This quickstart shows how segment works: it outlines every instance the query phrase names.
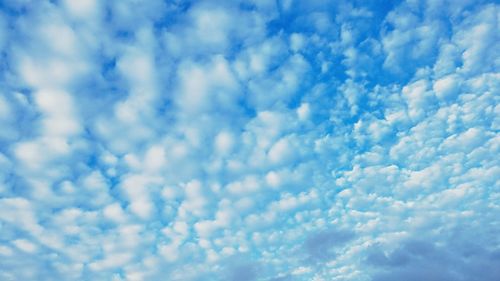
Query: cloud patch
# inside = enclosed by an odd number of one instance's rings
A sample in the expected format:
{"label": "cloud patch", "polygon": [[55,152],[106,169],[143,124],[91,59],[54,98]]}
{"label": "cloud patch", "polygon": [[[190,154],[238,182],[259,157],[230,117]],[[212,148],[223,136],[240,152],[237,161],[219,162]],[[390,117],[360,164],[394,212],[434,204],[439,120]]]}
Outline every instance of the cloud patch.
{"label": "cloud patch", "polygon": [[5,1],[0,4],[0,261],[0,280],[234,280],[497,280],[500,248],[498,217],[500,213],[499,116],[498,4],[491,1],[399,1],[382,5],[365,1],[329,3],[322,1],[253,1],[247,2],[191,1],[108,1]]}

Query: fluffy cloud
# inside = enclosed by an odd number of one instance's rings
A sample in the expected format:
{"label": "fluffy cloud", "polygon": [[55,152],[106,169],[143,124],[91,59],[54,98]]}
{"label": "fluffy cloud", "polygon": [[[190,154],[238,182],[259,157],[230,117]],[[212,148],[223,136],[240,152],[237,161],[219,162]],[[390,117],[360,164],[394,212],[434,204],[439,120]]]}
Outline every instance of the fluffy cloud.
{"label": "fluffy cloud", "polygon": [[500,214],[499,174],[500,129],[498,35],[498,4],[488,1],[401,1],[382,4],[365,1],[331,3],[286,1],[216,2],[156,1],[4,1],[0,6],[0,83],[0,280],[353,280],[498,280],[500,247],[498,218]]}

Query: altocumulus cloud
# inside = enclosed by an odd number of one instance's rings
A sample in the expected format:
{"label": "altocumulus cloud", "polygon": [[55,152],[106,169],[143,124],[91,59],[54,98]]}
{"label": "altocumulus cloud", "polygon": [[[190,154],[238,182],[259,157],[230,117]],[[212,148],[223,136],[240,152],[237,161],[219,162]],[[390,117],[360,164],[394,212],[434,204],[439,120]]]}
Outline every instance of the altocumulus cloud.
{"label": "altocumulus cloud", "polygon": [[494,1],[442,0],[368,1],[254,1],[0,0],[0,280],[334,280],[373,281],[386,280],[492,281],[500,279],[500,54],[500,6]]}

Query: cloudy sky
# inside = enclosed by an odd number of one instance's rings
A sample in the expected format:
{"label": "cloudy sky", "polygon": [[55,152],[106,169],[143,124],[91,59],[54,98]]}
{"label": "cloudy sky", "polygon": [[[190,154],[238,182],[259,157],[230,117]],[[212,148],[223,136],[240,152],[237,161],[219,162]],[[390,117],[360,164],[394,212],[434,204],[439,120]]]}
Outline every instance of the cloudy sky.
{"label": "cloudy sky", "polygon": [[497,281],[500,277],[500,5],[492,1],[473,0],[339,1],[257,0],[249,1],[77,0],[0,0],[0,280],[252,281],[331,281]]}

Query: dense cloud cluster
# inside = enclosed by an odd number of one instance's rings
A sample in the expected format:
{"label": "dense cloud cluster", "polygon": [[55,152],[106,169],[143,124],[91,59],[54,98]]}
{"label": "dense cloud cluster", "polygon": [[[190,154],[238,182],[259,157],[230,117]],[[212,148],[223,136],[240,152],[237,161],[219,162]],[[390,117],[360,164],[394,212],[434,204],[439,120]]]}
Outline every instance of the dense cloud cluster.
{"label": "dense cloud cluster", "polygon": [[232,280],[469,281],[492,281],[500,279],[500,55],[500,6],[493,1],[470,0],[342,1],[282,1],[43,0],[5,0],[0,2],[0,280]]}

